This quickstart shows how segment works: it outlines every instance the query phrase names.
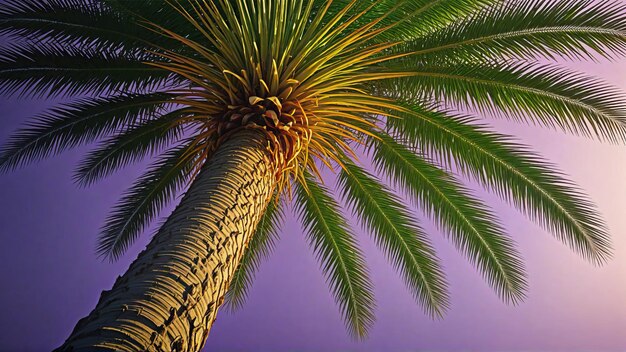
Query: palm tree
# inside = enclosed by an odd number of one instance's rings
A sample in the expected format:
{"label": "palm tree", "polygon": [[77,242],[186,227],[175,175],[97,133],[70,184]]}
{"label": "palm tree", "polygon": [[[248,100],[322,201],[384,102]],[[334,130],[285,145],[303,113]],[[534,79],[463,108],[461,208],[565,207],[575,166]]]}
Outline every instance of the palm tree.
{"label": "palm tree", "polygon": [[[97,253],[112,260],[117,259],[178,192],[186,190],[179,204],[126,272],[77,325],[59,351],[196,351],[201,349],[224,298],[232,307],[241,307],[260,260],[271,252],[284,205],[291,202],[297,207],[311,247],[316,254],[351,335],[364,338],[374,320],[374,300],[365,262],[336,198],[322,181],[323,168],[337,171],[340,197],[370,233],[402,276],[415,299],[430,316],[442,316],[448,307],[447,285],[437,255],[410,208],[393,189],[398,189],[433,218],[505,302],[516,303],[525,297],[526,285],[523,265],[513,243],[492,212],[463,185],[462,178],[474,180],[503,198],[593,263],[602,263],[610,257],[609,234],[591,202],[564,175],[514,138],[494,132],[474,117],[498,111],[510,119],[613,142],[625,141],[624,102],[619,92],[589,77],[557,67],[554,59],[612,59],[626,52],[626,6],[611,1],[561,0],[550,1],[422,0],[351,1],[347,0],[230,0],[165,2],[160,0],[6,0],[0,11],[0,33],[12,39],[0,49],[0,93],[73,98],[72,102],[43,113],[11,137],[0,154],[0,167],[4,172],[83,144],[99,142],[75,171],[75,181],[84,187],[150,155],[156,162],[127,191],[102,228]],[[357,155],[373,160],[374,170],[365,169]]]}

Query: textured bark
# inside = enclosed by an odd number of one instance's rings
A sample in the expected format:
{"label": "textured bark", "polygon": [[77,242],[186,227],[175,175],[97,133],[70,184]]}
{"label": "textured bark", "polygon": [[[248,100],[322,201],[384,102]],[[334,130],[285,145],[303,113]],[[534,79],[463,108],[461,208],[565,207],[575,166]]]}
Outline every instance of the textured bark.
{"label": "textured bark", "polygon": [[126,273],[118,278],[110,291],[103,291],[96,307],[88,316],[80,320],[69,338],[57,351],[199,351],[203,346],[229,283],[272,193],[275,183],[275,171],[271,165],[265,137],[261,133],[251,130],[242,130],[220,147],[210,162],[205,165],[177,207],[146,248],[130,266]]}

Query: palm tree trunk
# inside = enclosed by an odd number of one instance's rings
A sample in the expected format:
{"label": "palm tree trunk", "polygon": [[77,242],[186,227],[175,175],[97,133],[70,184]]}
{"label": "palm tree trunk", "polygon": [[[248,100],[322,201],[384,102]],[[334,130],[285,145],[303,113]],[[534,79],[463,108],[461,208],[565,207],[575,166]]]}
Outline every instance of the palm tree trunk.
{"label": "palm tree trunk", "polygon": [[199,351],[203,346],[234,272],[275,187],[275,173],[267,149],[267,141],[262,133],[252,130],[242,130],[222,145],[211,160],[201,170],[180,203],[146,248],[130,266],[127,272],[117,280],[110,291],[103,291],[96,307],[89,315],[79,321],[68,339],[56,351]]}

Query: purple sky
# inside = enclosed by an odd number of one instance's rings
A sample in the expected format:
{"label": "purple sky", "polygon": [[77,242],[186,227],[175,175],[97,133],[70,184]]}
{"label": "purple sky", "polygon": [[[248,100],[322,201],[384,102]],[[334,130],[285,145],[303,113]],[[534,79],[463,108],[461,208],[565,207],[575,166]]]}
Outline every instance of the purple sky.
{"label": "purple sky", "polygon": [[[358,230],[376,289],[377,321],[368,340],[356,343],[350,340],[316,262],[304,239],[300,224],[291,216],[281,229],[282,238],[273,256],[262,265],[246,305],[236,313],[221,311],[207,343],[206,351],[335,351],[406,351],[413,350],[454,351],[469,350],[492,351],[626,351],[626,147],[609,145],[552,131],[521,126],[501,120],[490,120],[499,131],[517,135],[562,169],[591,196],[607,222],[613,237],[614,259],[600,269],[585,262],[547,233],[494,196],[487,194],[482,199],[495,208],[503,223],[516,240],[526,261],[530,287],[527,300],[515,307],[502,304],[476,271],[424,217],[423,225],[431,232],[447,272],[451,288],[452,307],[444,319],[433,321],[423,314],[400,279],[366,234]],[[66,153],[8,174],[0,175],[0,266],[3,272],[0,293],[0,351],[45,351],[57,346],[66,338],[76,322],[94,307],[101,290],[108,289],[148,241],[152,232],[147,232],[118,263],[111,264],[100,260],[93,255],[98,229],[122,192],[142,170],[140,166],[128,168],[90,188],[80,189],[71,182],[72,171],[84,153],[84,149]],[[11,131],[27,118],[51,105],[45,102],[0,97],[0,105],[3,116],[0,128],[0,141],[4,142]],[[571,67],[599,76],[626,90],[626,59],[616,63],[576,64]]]}

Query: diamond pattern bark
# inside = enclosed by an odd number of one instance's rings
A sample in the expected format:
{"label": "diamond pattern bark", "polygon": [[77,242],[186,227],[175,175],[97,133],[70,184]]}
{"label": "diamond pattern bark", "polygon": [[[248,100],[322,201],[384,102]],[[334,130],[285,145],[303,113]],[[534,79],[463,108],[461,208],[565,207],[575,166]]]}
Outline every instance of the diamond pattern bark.
{"label": "diamond pattern bark", "polygon": [[235,270],[266,206],[274,190],[276,171],[271,161],[266,137],[257,130],[243,130],[234,135],[219,148],[213,158],[203,167],[177,207],[146,248],[130,266],[127,272],[117,279],[111,291],[103,291],[96,307],[88,316],[80,320],[69,338],[57,351],[197,351],[202,348]]}

